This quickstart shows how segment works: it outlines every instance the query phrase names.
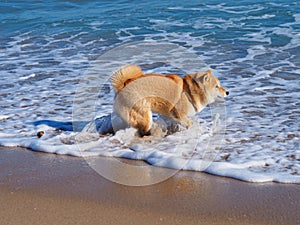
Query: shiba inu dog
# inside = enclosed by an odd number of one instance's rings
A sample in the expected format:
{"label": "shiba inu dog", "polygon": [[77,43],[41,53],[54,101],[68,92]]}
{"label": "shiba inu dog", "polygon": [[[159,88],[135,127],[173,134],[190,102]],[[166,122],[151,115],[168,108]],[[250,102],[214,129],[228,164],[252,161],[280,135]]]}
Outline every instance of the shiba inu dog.
{"label": "shiba inu dog", "polygon": [[157,113],[178,123],[188,128],[192,123],[189,117],[202,110],[209,104],[213,103],[218,98],[224,98],[230,93],[221,86],[219,80],[213,75],[211,70],[185,75],[183,79],[179,75],[172,74],[165,76],[161,74],[143,74],[141,67],[134,65],[127,65],[114,72],[110,79],[111,83],[115,90],[116,94],[113,108],[115,113],[128,125],[137,129],[140,136],[150,135],[152,124],[152,112]]}

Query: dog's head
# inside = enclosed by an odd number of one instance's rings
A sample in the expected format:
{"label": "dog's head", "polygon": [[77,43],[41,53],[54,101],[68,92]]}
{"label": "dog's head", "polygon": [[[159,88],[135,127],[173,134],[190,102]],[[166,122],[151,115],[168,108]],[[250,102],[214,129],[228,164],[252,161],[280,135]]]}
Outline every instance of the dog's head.
{"label": "dog's head", "polygon": [[200,82],[204,88],[206,97],[207,97],[208,103],[212,103],[213,102],[218,98],[223,98],[229,95],[229,91],[222,87],[219,80],[212,74],[212,70],[209,70],[205,72],[200,72],[196,73],[194,78],[197,83]]}

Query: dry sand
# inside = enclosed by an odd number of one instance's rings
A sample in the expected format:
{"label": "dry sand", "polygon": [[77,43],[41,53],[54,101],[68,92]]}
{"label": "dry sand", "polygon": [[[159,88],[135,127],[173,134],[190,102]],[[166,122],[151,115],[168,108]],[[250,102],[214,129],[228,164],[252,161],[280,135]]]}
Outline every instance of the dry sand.
{"label": "dry sand", "polygon": [[233,224],[300,224],[300,185],[277,184],[273,183],[257,184],[247,183],[197,172],[181,171],[171,178],[159,184],[142,187],[136,187],[124,186],[107,180],[90,168],[84,159],[80,158],[33,152],[25,149],[17,148],[0,148],[0,225],[35,224],[86,224],[90,225],[97,224]]}

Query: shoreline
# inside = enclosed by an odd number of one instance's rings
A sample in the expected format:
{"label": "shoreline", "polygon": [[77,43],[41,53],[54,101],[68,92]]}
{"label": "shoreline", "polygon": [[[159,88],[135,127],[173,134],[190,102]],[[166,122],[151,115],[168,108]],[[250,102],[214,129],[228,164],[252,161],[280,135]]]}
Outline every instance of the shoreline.
{"label": "shoreline", "polygon": [[0,224],[120,224],[295,224],[300,223],[299,211],[300,207],[300,185],[292,184],[264,183],[254,184],[198,172],[180,171],[174,176],[163,182],[149,186],[139,187],[124,186],[105,179],[92,170],[84,159],[74,157],[35,152],[22,148],[14,148],[0,147],[0,198],[2,203],[0,209]]}

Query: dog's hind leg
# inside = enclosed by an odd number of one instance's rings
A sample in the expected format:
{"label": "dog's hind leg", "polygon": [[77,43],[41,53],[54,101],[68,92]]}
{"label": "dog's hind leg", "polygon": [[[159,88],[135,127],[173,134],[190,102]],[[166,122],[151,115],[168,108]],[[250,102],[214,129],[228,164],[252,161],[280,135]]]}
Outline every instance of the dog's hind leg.
{"label": "dog's hind leg", "polygon": [[134,107],[133,108],[130,113],[130,119],[129,123],[130,125],[138,130],[138,134],[142,137],[146,135],[150,135],[151,134],[150,130],[152,126],[153,121],[152,119],[152,115],[151,108],[149,104],[144,104],[141,106],[142,105],[137,105]]}

